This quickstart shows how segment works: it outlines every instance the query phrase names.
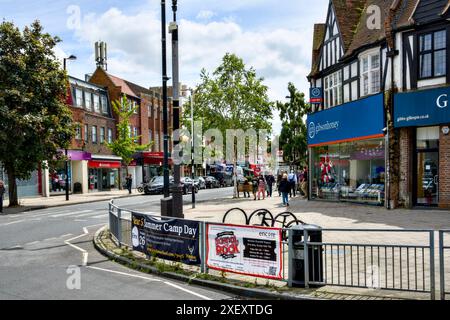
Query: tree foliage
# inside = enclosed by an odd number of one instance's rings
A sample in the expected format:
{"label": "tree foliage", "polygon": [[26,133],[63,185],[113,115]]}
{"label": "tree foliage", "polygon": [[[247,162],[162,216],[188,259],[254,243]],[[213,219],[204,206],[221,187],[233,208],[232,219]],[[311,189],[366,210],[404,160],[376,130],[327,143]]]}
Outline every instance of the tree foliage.
{"label": "tree foliage", "polygon": [[21,32],[13,23],[4,21],[0,25],[0,160],[3,164],[8,175],[10,207],[18,204],[16,179],[28,179],[33,171],[45,160],[51,160],[60,156],[59,149],[68,147],[74,133],[72,123],[72,118],[70,110],[66,104],[66,99],[68,84],[66,74],[57,60],[53,51],[60,39],[44,32],[41,25],[37,20]]}
{"label": "tree foliage", "polygon": [[289,98],[289,102],[284,103],[277,101],[276,106],[279,111],[282,128],[280,136],[280,147],[283,151],[284,156],[284,160],[293,165],[301,165],[302,163],[306,163],[307,143],[307,129],[303,119],[310,111],[310,105],[305,102],[304,94],[298,91],[292,83],[288,83]]}
{"label": "tree foliage", "polygon": [[112,106],[114,111],[119,117],[119,121],[117,124],[117,139],[110,143],[106,143],[107,147],[116,155],[122,157],[122,161],[127,167],[133,160],[133,156],[136,152],[148,150],[151,145],[151,143],[143,145],[137,143],[141,136],[133,136],[130,127],[130,117],[134,114],[138,107],[137,105],[133,107],[129,102],[125,95],[123,95],[120,101],[113,101]]}

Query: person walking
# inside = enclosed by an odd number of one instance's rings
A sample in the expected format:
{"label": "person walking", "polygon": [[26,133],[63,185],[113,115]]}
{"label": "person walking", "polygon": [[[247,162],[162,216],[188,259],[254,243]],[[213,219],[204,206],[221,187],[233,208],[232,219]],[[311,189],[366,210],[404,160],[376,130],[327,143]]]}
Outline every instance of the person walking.
{"label": "person walking", "polygon": [[243,184],[244,199],[245,198],[247,197],[250,198],[250,195],[248,189],[250,185],[248,179],[245,179],[244,183]]}
{"label": "person walking", "polygon": [[6,187],[5,189],[4,183],[1,179],[0,181],[0,214],[3,214],[3,200],[4,194],[6,191]]}
{"label": "person walking", "polygon": [[289,206],[289,196],[290,188],[291,184],[289,183],[287,174],[284,174],[282,177],[281,182],[280,180],[279,191],[281,192],[282,196],[283,205],[285,206]]}
{"label": "person walking", "polygon": [[275,181],[275,179],[273,175],[271,174],[269,174],[266,179],[267,187],[267,195],[268,197],[272,197],[272,193],[273,185]]}
{"label": "person walking", "polygon": [[288,181],[290,185],[290,197],[292,197],[292,193],[295,198],[296,194],[296,190],[297,180],[297,176],[294,171],[295,170],[291,170],[291,172],[288,176]]}
{"label": "person walking", "polygon": [[131,191],[132,185],[132,175],[130,174],[129,173],[126,179],[126,186],[129,192],[130,195],[133,192]]}
{"label": "person walking", "polygon": [[260,176],[258,180],[258,200],[260,200],[260,195],[262,192],[263,199],[264,201],[265,197],[265,186],[266,184],[263,176]]}
{"label": "person walking", "polygon": [[280,172],[277,176],[277,180],[276,183],[278,192],[278,196],[281,197],[281,191],[279,189],[280,183],[282,180],[282,176],[283,176]]}
{"label": "person walking", "polygon": [[256,197],[258,189],[258,180],[255,176],[252,180],[252,191],[254,198],[255,201],[256,199]]}
{"label": "person walking", "polygon": [[302,180],[301,184],[301,188],[304,194],[304,198],[308,199],[308,170],[307,166],[305,166],[303,172]]}

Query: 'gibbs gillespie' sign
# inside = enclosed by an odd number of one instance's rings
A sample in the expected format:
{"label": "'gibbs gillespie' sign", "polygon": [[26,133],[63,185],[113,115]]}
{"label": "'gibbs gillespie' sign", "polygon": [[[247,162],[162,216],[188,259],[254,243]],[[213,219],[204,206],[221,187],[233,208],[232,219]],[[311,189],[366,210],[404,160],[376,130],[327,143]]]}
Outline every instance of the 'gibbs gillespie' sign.
{"label": "'gibbs gillespie' sign", "polygon": [[450,94],[450,87],[444,87],[435,89],[423,90],[406,93],[399,93],[394,95],[394,127],[400,127],[423,126],[443,124],[450,122],[450,108],[449,104]]}

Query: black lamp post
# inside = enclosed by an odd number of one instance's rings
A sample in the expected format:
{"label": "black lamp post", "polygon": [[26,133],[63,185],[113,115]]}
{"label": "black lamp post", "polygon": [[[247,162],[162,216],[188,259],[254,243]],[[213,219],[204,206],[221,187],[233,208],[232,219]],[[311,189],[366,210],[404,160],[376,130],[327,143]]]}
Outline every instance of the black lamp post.
{"label": "black lamp post", "polygon": [[[66,147],[65,150],[65,158],[66,156],[65,163],[65,185],[66,201],[69,201],[69,183],[68,164],[68,151]],[[64,58],[63,59],[63,66],[65,73],[67,69],[66,62],[68,60],[75,60],[77,59],[76,56],[72,55],[68,56],[70,57]]]}
{"label": "black lamp post", "polygon": [[161,0],[161,9],[162,43],[162,78],[163,86],[162,90],[163,100],[163,137],[164,135],[163,144],[164,157],[163,160],[163,172],[164,180],[163,189],[164,197],[167,198],[169,197],[169,180],[168,157],[168,113],[167,106],[168,102],[167,91],[167,82],[169,79],[167,76],[167,67],[166,44],[166,4],[165,0]]}

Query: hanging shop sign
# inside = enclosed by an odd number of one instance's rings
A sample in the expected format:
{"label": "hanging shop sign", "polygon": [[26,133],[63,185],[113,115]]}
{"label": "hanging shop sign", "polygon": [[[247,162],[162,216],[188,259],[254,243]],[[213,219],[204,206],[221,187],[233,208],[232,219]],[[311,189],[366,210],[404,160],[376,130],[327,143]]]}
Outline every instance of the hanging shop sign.
{"label": "hanging shop sign", "polygon": [[313,104],[321,104],[323,101],[323,93],[322,88],[318,87],[312,87],[314,88],[310,88],[310,103]]}
{"label": "hanging shop sign", "polygon": [[282,253],[282,240],[281,229],[277,228],[272,228],[249,226],[242,226],[222,224],[208,224],[206,237],[207,241],[207,252],[206,263],[209,268],[229,272],[272,279],[282,279],[283,258]]}
{"label": "hanging shop sign", "polygon": [[445,87],[441,88],[438,88],[405,93],[399,93],[394,95],[394,127],[426,126],[442,124],[450,122],[450,108],[449,104],[450,96],[450,87]]}
{"label": "hanging shop sign", "polygon": [[191,265],[196,265],[200,264],[199,243],[199,237],[200,223],[197,221],[177,219],[158,219],[148,215],[132,213],[132,230],[131,234],[133,250],[141,252],[149,256],[155,256],[163,259],[180,262]]}
{"label": "hanging shop sign", "polygon": [[383,93],[371,96],[314,113],[308,115],[307,119],[308,141],[308,145],[312,147],[321,145],[383,137],[384,120]]}

